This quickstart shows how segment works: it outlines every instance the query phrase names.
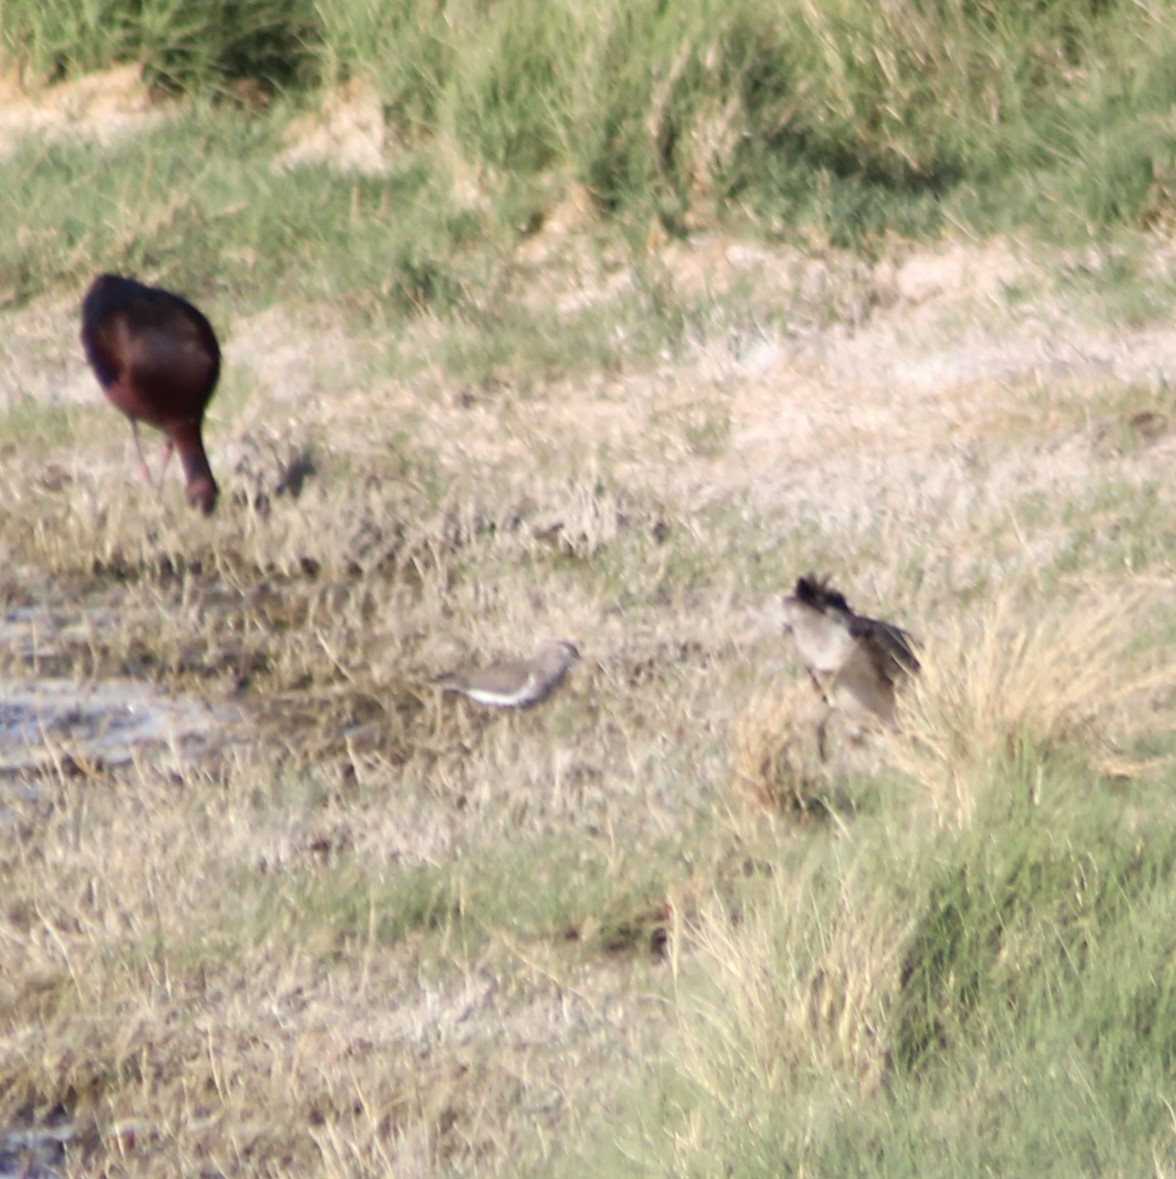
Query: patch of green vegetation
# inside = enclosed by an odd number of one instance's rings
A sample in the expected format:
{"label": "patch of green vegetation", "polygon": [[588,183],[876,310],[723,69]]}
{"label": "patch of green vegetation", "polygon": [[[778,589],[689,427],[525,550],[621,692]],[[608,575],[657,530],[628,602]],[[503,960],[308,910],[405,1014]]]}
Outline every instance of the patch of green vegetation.
{"label": "patch of green vegetation", "polygon": [[279,928],[301,941],[312,940],[318,945],[324,937],[339,953],[353,951],[369,943],[392,946],[414,932],[437,933],[447,937],[461,918],[460,894],[450,870],[423,866],[404,868],[377,879],[350,862],[308,873],[300,880],[287,880],[275,886],[257,909],[257,935],[269,937]]}
{"label": "patch of green vegetation", "polygon": [[499,929],[527,938],[566,939],[584,942],[591,951],[641,948],[642,939],[653,936],[661,902],[674,875],[677,847],[610,848],[604,841],[573,838],[561,833],[525,841],[507,850],[496,846],[467,864],[463,873],[463,912],[466,919],[486,933]]}
{"label": "patch of green vegetation", "polygon": [[435,944],[461,946],[463,955],[473,954],[496,938],[582,943],[588,953],[651,949],[657,940],[666,890],[674,875],[677,847],[615,853],[599,842],[558,835],[528,836],[507,846],[496,843],[443,866],[409,866],[372,873],[348,859],[309,870],[263,888],[250,921],[253,939],[290,938],[338,953],[354,953],[371,944],[390,948],[416,932],[434,940]]}
{"label": "patch of green vegetation", "polygon": [[[1041,805],[1040,790],[1056,791],[1056,783],[1043,783],[1047,769],[1031,751],[1022,752],[1015,778],[1002,785],[999,815],[983,811],[969,835],[935,870],[902,964],[902,993],[894,1025],[895,1067],[903,1074],[920,1077],[987,1035],[1014,1032],[1018,1014],[1040,1019],[1045,999],[1065,994],[1083,1002],[1091,973],[1101,974],[1108,966],[1097,953],[1104,938],[1116,935],[1127,911],[1146,901],[1139,895],[1167,889],[1176,869],[1176,840],[1164,837],[1141,844],[1136,834],[1123,831],[1112,813],[1093,819],[1072,806]],[[1117,812],[1121,805],[1093,796],[1089,787],[1083,792],[1085,804]]]}
{"label": "patch of green vegetation", "polygon": [[0,203],[22,228],[0,247],[0,282],[17,302],[58,286],[82,287],[97,270],[132,273],[200,297],[222,289],[253,298],[296,278],[304,293],[334,294],[382,318],[460,303],[464,297],[460,251],[484,237],[481,219],[453,204],[438,177],[417,159],[381,179],[345,176],[320,168],[274,171],[277,122],[207,109],[193,110],[165,128],[145,132],[114,149],[102,151],[64,142],[25,147],[0,169]]}
{"label": "patch of green vegetation", "polygon": [[[700,944],[704,963],[716,956],[707,980],[729,979],[732,999],[752,1002],[753,968],[739,942],[745,936],[764,979],[784,979],[745,1014],[708,1017],[702,1004],[677,1073],[636,1094],[634,1111],[658,1108],[668,1133],[640,1165],[665,1174],[709,1174],[717,1157],[728,1174],[744,1176],[799,1173],[978,1175],[1039,1168],[1048,1142],[1047,1174],[1134,1173],[1169,1155],[1170,1114],[1166,1098],[1176,1057],[1176,934],[1176,836],[1170,822],[1173,779],[1123,788],[1077,777],[1075,768],[1027,749],[1004,769],[986,808],[959,835],[906,839],[886,851],[887,832],[864,824],[856,828],[861,843],[849,861],[812,846],[818,863],[798,889],[781,889],[759,913],[764,940],[726,923],[726,942],[712,934]],[[864,953],[839,951],[839,924],[872,913],[881,893],[886,912],[910,911],[909,933],[881,976],[869,976]],[[732,1029],[753,1018],[766,1057],[738,1056]],[[809,1037],[829,1036],[827,1053],[810,1057],[795,1036],[802,1026]],[[875,1008],[866,1001],[871,984],[893,994],[892,1005]],[[696,977],[683,1002],[688,1013],[701,995]],[[843,883],[854,881],[848,912]]]}
{"label": "patch of green vegetation", "polygon": [[324,28],[315,5],[306,0],[283,3],[267,0],[110,0],[100,3],[30,3],[25,0],[4,0],[0,7],[0,50],[50,82],[125,62],[144,61],[151,82],[186,93],[231,92],[233,87],[246,82],[264,94],[316,85],[318,81]]}
{"label": "patch of green vegetation", "polygon": [[[927,236],[961,223],[986,232],[1030,225],[1052,236],[1079,237],[1099,228],[1156,223],[1171,212],[1176,134],[1167,115],[1176,97],[1172,0],[1149,7],[1118,0],[1074,4],[1059,0],[1030,5],[901,2],[881,8],[862,0],[783,8],[769,0],[605,2],[588,11],[570,0],[536,6],[517,0],[490,5],[458,0],[440,7],[422,0],[278,5],[269,0],[68,6],[3,0],[0,21],[7,58],[51,80],[122,61],[145,61],[149,78],[194,96],[280,94],[301,103],[324,87],[359,79],[375,88],[397,151],[435,151],[431,169],[444,185],[447,160],[457,153],[480,179],[574,176],[586,187],[601,212],[642,227],[657,219],[673,234],[685,234],[694,219],[749,218],[769,234],[866,248],[888,234]],[[427,249],[401,259],[402,299],[428,301],[450,251]],[[440,203],[432,233],[461,236]],[[419,222],[401,245],[430,243]],[[303,235],[295,222],[287,249]]]}

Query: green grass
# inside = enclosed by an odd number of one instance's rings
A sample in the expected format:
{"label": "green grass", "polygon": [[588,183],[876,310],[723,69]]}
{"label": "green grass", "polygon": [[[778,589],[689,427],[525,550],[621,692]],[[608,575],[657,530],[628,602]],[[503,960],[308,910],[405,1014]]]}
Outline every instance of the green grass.
{"label": "green grass", "polygon": [[571,838],[562,833],[473,848],[458,864],[407,866],[377,875],[360,870],[342,846],[306,856],[306,874],[268,890],[251,917],[248,941],[258,943],[274,938],[308,940],[341,954],[357,954],[365,946],[393,947],[417,933],[431,937],[461,958],[475,957],[502,935],[522,945],[565,941],[584,945],[586,955],[631,949],[647,950],[662,920],[661,906],[672,880],[671,866],[678,847],[627,849],[614,855],[598,841]]}
{"label": "green grass", "polygon": [[[1171,1000],[1176,847],[1167,822],[1172,776],[1147,787],[1116,790],[1028,754],[993,783],[992,804],[966,831],[944,839],[859,821],[854,846],[834,858],[814,850],[809,868],[772,888],[738,923],[714,908],[693,933],[702,954],[687,997],[680,1070],[633,1096],[631,1124],[644,1124],[646,1147],[621,1143],[642,1156],[639,1167],[612,1158],[618,1173],[713,1174],[716,1161],[732,1176],[795,1174],[930,1175],[1142,1173],[1172,1160],[1171,1119],[1166,1095],[1176,1050],[1176,1009]],[[884,953],[865,924],[884,915],[904,928],[897,952]],[[1130,819],[1150,809],[1145,824]]]}
{"label": "green grass", "polygon": [[22,232],[9,238],[0,261],[0,275],[11,299],[20,301],[61,285],[80,287],[98,268],[131,271],[206,297],[221,288],[256,296],[297,274],[308,294],[317,289],[377,309],[385,316],[428,306],[446,308],[461,302],[460,252],[484,232],[475,215],[455,208],[431,174],[410,162],[386,180],[340,177],[319,168],[287,176],[271,170],[276,138],[268,121],[206,110],[187,113],[174,125],[142,135],[110,153],[67,144],[27,145],[4,166],[0,200],[14,217],[21,209]]}
{"label": "green grass", "polygon": [[[1171,0],[1149,7],[1131,3],[931,4],[908,0],[882,8],[857,0],[808,7],[767,0],[608,3],[587,13],[569,0],[537,7],[514,0],[487,6],[464,0],[441,7],[412,0],[276,5],[266,0],[230,0],[215,6],[170,2],[73,6],[6,0],[0,10],[5,56],[35,77],[53,80],[125,61],[145,61],[149,79],[192,96],[277,95],[302,104],[335,84],[361,78],[376,89],[395,155],[425,153],[434,188],[445,192],[445,158],[455,151],[484,182],[579,180],[602,213],[641,225],[653,217],[676,235],[702,220],[750,220],[765,234],[866,247],[891,234],[926,237],[960,225],[985,233],[1028,224],[1050,235],[1078,237],[1109,227],[1151,223],[1170,215],[1175,137],[1167,113],[1176,97]],[[448,250],[406,261],[419,275],[408,296],[428,299]],[[460,244],[464,231],[450,223],[442,200],[431,233]]]}

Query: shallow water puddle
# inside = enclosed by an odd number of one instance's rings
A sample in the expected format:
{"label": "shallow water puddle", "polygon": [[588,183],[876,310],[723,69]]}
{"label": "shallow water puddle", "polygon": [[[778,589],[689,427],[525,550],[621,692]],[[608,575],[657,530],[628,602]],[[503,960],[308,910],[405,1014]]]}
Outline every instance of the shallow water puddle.
{"label": "shallow water puddle", "polygon": [[6,1179],[10,1176],[22,1179],[51,1179],[65,1174],[64,1167],[67,1160],[67,1148],[79,1135],[75,1128],[66,1123],[52,1126],[36,1127],[13,1126],[0,1129],[0,1179]]}
{"label": "shallow water puddle", "polygon": [[[77,602],[50,601],[10,608],[0,618],[0,641],[9,657],[8,676],[0,678],[0,774],[8,775],[68,758],[80,763],[126,764],[144,747],[163,746],[199,753],[210,743],[214,732],[227,718],[196,698],[171,695],[148,682],[126,678],[93,679],[69,673],[91,661],[93,652],[102,648],[118,628],[120,617],[115,597],[97,594]],[[27,589],[36,586],[35,575],[9,569],[10,581]]]}
{"label": "shallow water puddle", "polygon": [[20,682],[0,680],[0,773],[34,767],[52,758],[68,755],[75,760],[93,759],[109,765],[130,761],[136,748],[145,744],[188,742],[208,736],[218,719],[211,709],[192,699],[167,697],[146,684],[115,680],[85,684],[62,679],[44,679]]}

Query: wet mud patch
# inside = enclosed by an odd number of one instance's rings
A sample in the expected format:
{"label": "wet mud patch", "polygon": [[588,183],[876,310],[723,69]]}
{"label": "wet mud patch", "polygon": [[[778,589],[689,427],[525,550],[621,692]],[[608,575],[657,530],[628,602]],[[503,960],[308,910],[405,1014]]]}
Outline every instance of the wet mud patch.
{"label": "wet mud patch", "polygon": [[68,759],[77,764],[89,762],[112,766],[131,762],[137,749],[147,746],[181,747],[195,754],[207,751],[227,711],[223,706],[217,710],[195,699],[171,696],[145,684],[120,679],[83,684],[70,680],[49,678],[30,681],[0,680],[0,774],[11,774]]}
{"label": "wet mud patch", "polygon": [[232,583],[233,572],[188,567],[144,573],[125,580],[109,569],[48,580],[15,567],[0,588],[10,604],[0,617],[0,777],[28,778],[49,770],[89,773],[116,768],[138,759],[165,756],[208,762],[231,746],[267,745],[283,766],[336,766],[345,783],[356,775],[355,758],[396,766],[408,761],[427,722],[428,668],[394,636],[373,639],[371,593],[351,580],[276,574]]}
{"label": "wet mud patch", "polygon": [[15,571],[6,588],[24,603],[11,606],[0,619],[0,643],[5,657],[0,668],[0,777],[21,779],[52,767],[116,767],[132,762],[138,750],[159,747],[200,757],[218,743],[220,727],[232,721],[235,711],[227,705],[215,705],[125,674],[125,661],[115,654],[128,646],[120,596],[108,591],[73,597],[66,586],[38,586]]}

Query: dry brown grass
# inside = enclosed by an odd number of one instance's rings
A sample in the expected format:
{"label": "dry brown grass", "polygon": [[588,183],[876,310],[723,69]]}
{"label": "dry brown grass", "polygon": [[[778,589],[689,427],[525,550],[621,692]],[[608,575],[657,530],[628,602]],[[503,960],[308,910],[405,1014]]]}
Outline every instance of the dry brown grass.
{"label": "dry brown grass", "polygon": [[[1060,743],[1094,723],[1122,736],[1128,696],[1099,705],[1099,677],[1132,678],[1131,636],[1150,622],[1142,605],[1110,617],[1059,611],[1056,587],[1073,530],[1061,517],[1096,506],[1106,530],[1079,556],[1105,579],[1104,604],[1130,584],[1118,547],[1138,521],[1132,493],[1151,487],[1153,518],[1164,518],[1170,437],[1108,456],[1094,430],[1120,414],[1101,368],[1067,387],[1064,409],[1026,426],[1025,401],[1042,396],[1039,338],[984,285],[979,308],[952,293],[897,293],[879,309],[867,295],[881,280],[860,263],[779,262],[819,291],[814,304],[853,308],[854,331],[823,323],[798,294],[783,324],[771,252],[713,241],[667,249],[665,287],[765,281],[750,327],[724,314],[722,297],[656,363],[574,381],[537,376],[523,351],[501,381],[457,387],[437,361],[408,378],[389,371],[371,324],[285,303],[247,320],[222,307],[228,364],[208,437],[225,498],[212,522],[186,511],[174,469],[160,498],[131,472],[129,430],[101,400],[76,348],[73,306],[33,307],[0,327],[15,387],[32,391],[9,419],[0,482],[0,601],[27,611],[7,625],[0,661],[9,677],[143,682],[206,707],[217,723],[211,748],[175,741],[139,749],[130,765],[110,764],[63,740],[46,741],[3,809],[0,1010],[0,1120],[41,1121],[59,1105],[78,1127],[82,1167],[139,1173],[314,1174],[549,1173],[554,1161],[589,1147],[625,1089],[670,1051],[675,992],[692,1076],[737,1116],[740,1084],[786,1093],[796,1070],[819,1069],[843,1092],[870,1092],[887,1068],[882,1044],[903,925],[852,872],[839,886],[808,886],[859,829],[849,808],[801,833],[771,815],[857,790],[878,758],[815,765],[807,684],[769,604],[806,567],[832,568],[851,599],[878,602],[928,643],[925,680],[909,703],[898,756],[947,821],[971,806],[972,770],[1022,734]],[[568,636],[585,657],[543,709],[510,718],[437,697],[428,679],[466,657],[529,651],[540,638]],[[1038,576],[995,620],[983,611],[985,587],[1028,567]],[[606,285],[541,275],[519,298],[600,297]],[[427,320],[405,330],[405,351],[435,353],[447,327]],[[38,417],[38,399],[68,403],[65,417]],[[729,808],[733,788],[770,810]],[[807,839],[813,864],[792,862]]]}
{"label": "dry brown grass", "polygon": [[969,823],[983,795],[997,783],[1025,745],[1043,754],[1082,750],[1092,770],[1141,772],[1147,766],[1124,756],[1124,751],[1166,728],[1176,685],[1176,673],[1165,645],[1164,622],[1174,587],[1170,581],[1135,579],[1078,591],[1073,597],[1055,591],[1052,610],[1027,614],[1024,596],[1002,591],[984,612],[938,632],[923,655],[923,670],[901,698],[899,731],[889,742],[894,759],[926,795],[939,821],[951,825]]}
{"label": "dry brown grass", "polygon": [[536,1119],[555,1129],[570,1102],[600,1083],[604,1053],[615,1052],[610,1016],[631,1002],[606,964],[584,974],[576,956],[527,932],[514,936],[486,912],[483,882],[466,897],[461,872],[429,875],[429,864],[447,859],[443,841],[430,843],[419,811],[409,824],[390,812],[388,797],[355,786],[347,795],[308,800],[321,786],[274,778],[274,761],[242,752],[210,774],[177,757],[171,774],[153,757],[122,772],[40,779],[40,795],[20,808],[20,839],[5,841],[5,952],[14,965],[4,979],[0,1101],[37,1117],[59,1105],[67,1109],[88,1153],[148,1175],[214,1168],[226,1173],[344,1174],[370,1170],[425,1175],[447,1166],[464,1169],[487,1152],[505,1159],[536,1147],[522,1142],[532,1118],[503,1117],[507,1109],[548,1110]]}
{"label": "dry brown grass", "polygon": [[748,703],[737,719],[733,740],[733,793],[769,810],[785,812],[801,817],[823,810],[819,797],[829,781],[819,760],[815,727],[821,718],[822,705],[809,684],[802,682],[783,694],[759,693]]}
{"label": "dry brown grass", "polygon": [[[691,960],[696,980],[681,1002],[684,1072],[709,1099],[733,1118],[743,1117],[749,1093],[774,1094],[787,1101],[804,1077],[806,1091],[813,1075],[824,1076],[842,1101],[874,1091],[889,1069],[887,1021],[898,991],[908,920],[883,902],[874,881],[862,878],[845,857],[834,866],[811,856],[787,874],[780,874],[754,905],[733,911],[729,902],[705,906],[699,920],[681,930],[682,953]],[[752,1107],[771,1106],[756,1099]]]}

